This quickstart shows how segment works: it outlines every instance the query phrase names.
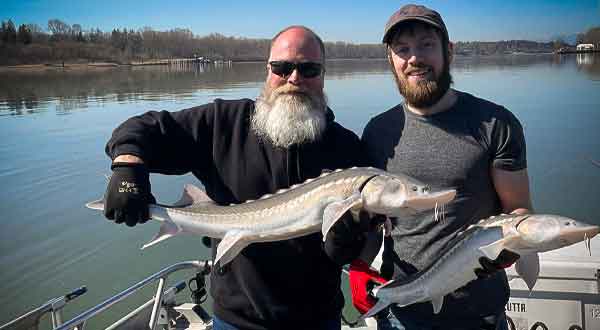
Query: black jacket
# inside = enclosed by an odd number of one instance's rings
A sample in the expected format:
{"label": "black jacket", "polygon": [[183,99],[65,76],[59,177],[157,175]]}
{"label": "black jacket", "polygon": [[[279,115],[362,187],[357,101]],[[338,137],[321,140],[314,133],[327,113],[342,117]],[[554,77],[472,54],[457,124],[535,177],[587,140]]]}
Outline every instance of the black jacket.
{"label": "black jacket", "polygon": [[[264,195],[320,175],[325,168],[331,170],[361,165],[362,150],[357,136],[334,121],[333,113],[328,110],[328,126],[321,141],[286,149],[274,147],[270,143],[259,140],[250,128],[249,122],[254,109],[254,101],[246,99],[230,101],[217,99],[212,103],[176,112],[151,112],[129,119],[116,129],[106,148],[107,154],[113,158],[122,154],[132,154],[141,157],[152,172],[168,174],[183,174],[191,171],[203,184],[209,197],[220,204],[238,203]],[[211,294],[214,300],[214,312],[217,317],[244,329],[305,328],[313,322],[339,317],[344,301],[340,288],[340,267],[324,253],[321,233],[290,240],[270,243],[254,243],[247,247],[231,263],[220,269],[215,269],[211,275]],[[346,254],[341,263],[347,262],[357,254],[359,245],[341,251]]]}

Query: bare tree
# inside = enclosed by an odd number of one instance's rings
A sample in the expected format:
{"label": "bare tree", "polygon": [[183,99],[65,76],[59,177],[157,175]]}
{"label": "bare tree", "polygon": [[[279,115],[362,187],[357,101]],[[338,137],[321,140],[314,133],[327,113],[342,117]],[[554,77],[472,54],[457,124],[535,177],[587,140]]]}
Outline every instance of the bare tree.
{"label": "bare tree", "polygon": [[79,42],[84,42],[86,41],[83,35],[83,30],[80,24],[73,24],[71,28],[71,39],[76,41]]}
{"label": "bare tree", "polygon": [[53,40],[62,40],[66,39],[70,34],[71,36],[71,27],[67,24],[57,19],[50,19],[48,22],[48,29],[52,34]]}
{"label": "bare tree", "polygon": [[588,30],[585,34],[582,41],[586,43],[589,43],[596,44],[600,42],[600,27],[593,27]]}

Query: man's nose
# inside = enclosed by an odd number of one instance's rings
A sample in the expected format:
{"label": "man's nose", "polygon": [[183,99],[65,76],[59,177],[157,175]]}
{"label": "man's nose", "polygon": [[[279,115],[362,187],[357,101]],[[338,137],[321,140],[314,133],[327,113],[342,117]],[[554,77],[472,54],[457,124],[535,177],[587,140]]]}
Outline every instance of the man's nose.
{"label": "man's nose", "polygon": [[416,49],[413,49],[410,54],[407,62],[412,65],[417,64],[422,62],[423,58],[423,54],[420,50]]}
{"label": "man's nose", "polygon": [[299,73],[297,68],[295,68],[292,72],[287,79],[288,82],[295,85],[300,84],[303,79],[303,78]]}

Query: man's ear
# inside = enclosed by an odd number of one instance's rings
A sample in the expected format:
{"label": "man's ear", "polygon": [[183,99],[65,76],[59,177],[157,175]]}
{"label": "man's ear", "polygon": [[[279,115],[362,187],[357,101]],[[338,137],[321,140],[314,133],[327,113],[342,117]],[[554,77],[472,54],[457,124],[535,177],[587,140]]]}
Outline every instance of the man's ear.
{"label": "man's ear", "polygon": [[448,65],[450,65],[452,63],[453,59],[453,48],[454,44],[453,43],[449,41],[448,44]]}
{"label": "man's ear", "polygon": [[387,43],[386,46],[386,53],[388,61],[391,65],[393,65],[392,56],[392,51],[389,45]]}

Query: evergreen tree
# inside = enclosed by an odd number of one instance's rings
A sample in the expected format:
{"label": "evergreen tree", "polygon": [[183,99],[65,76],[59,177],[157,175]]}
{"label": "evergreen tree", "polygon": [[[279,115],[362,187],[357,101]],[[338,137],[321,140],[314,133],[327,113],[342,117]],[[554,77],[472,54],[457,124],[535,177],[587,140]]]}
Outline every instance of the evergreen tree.
{"label": "evergreen tree", "polygon": [[0,31],[0,42],[1,40],[3,44],[4,43],[6,42],[6,37],[7,23],[4,21],[1,22]]}
{"label": "evergreen tree", "polygon": [[31,42],[34,43],[43,42],[41,41],[47,40],[48,36],[40,26],[36,24],[26,24],[26,27],[30,34],[31,34],[32,40]]}
{"label": "evergreen tree", "polygon": [[6,43],[16,44],[17,38],[17,32],[14,23],[9,18],[8,22],[2,24],[3,35],[2,36],[2,40]]}
{"label": "evergreen tree", "polygon": [[22,43],[27,45],[31,43],[33,38],[32,39],[32,34],[25,24],[21,24],[19,27],[17,34],[17,40]]}

